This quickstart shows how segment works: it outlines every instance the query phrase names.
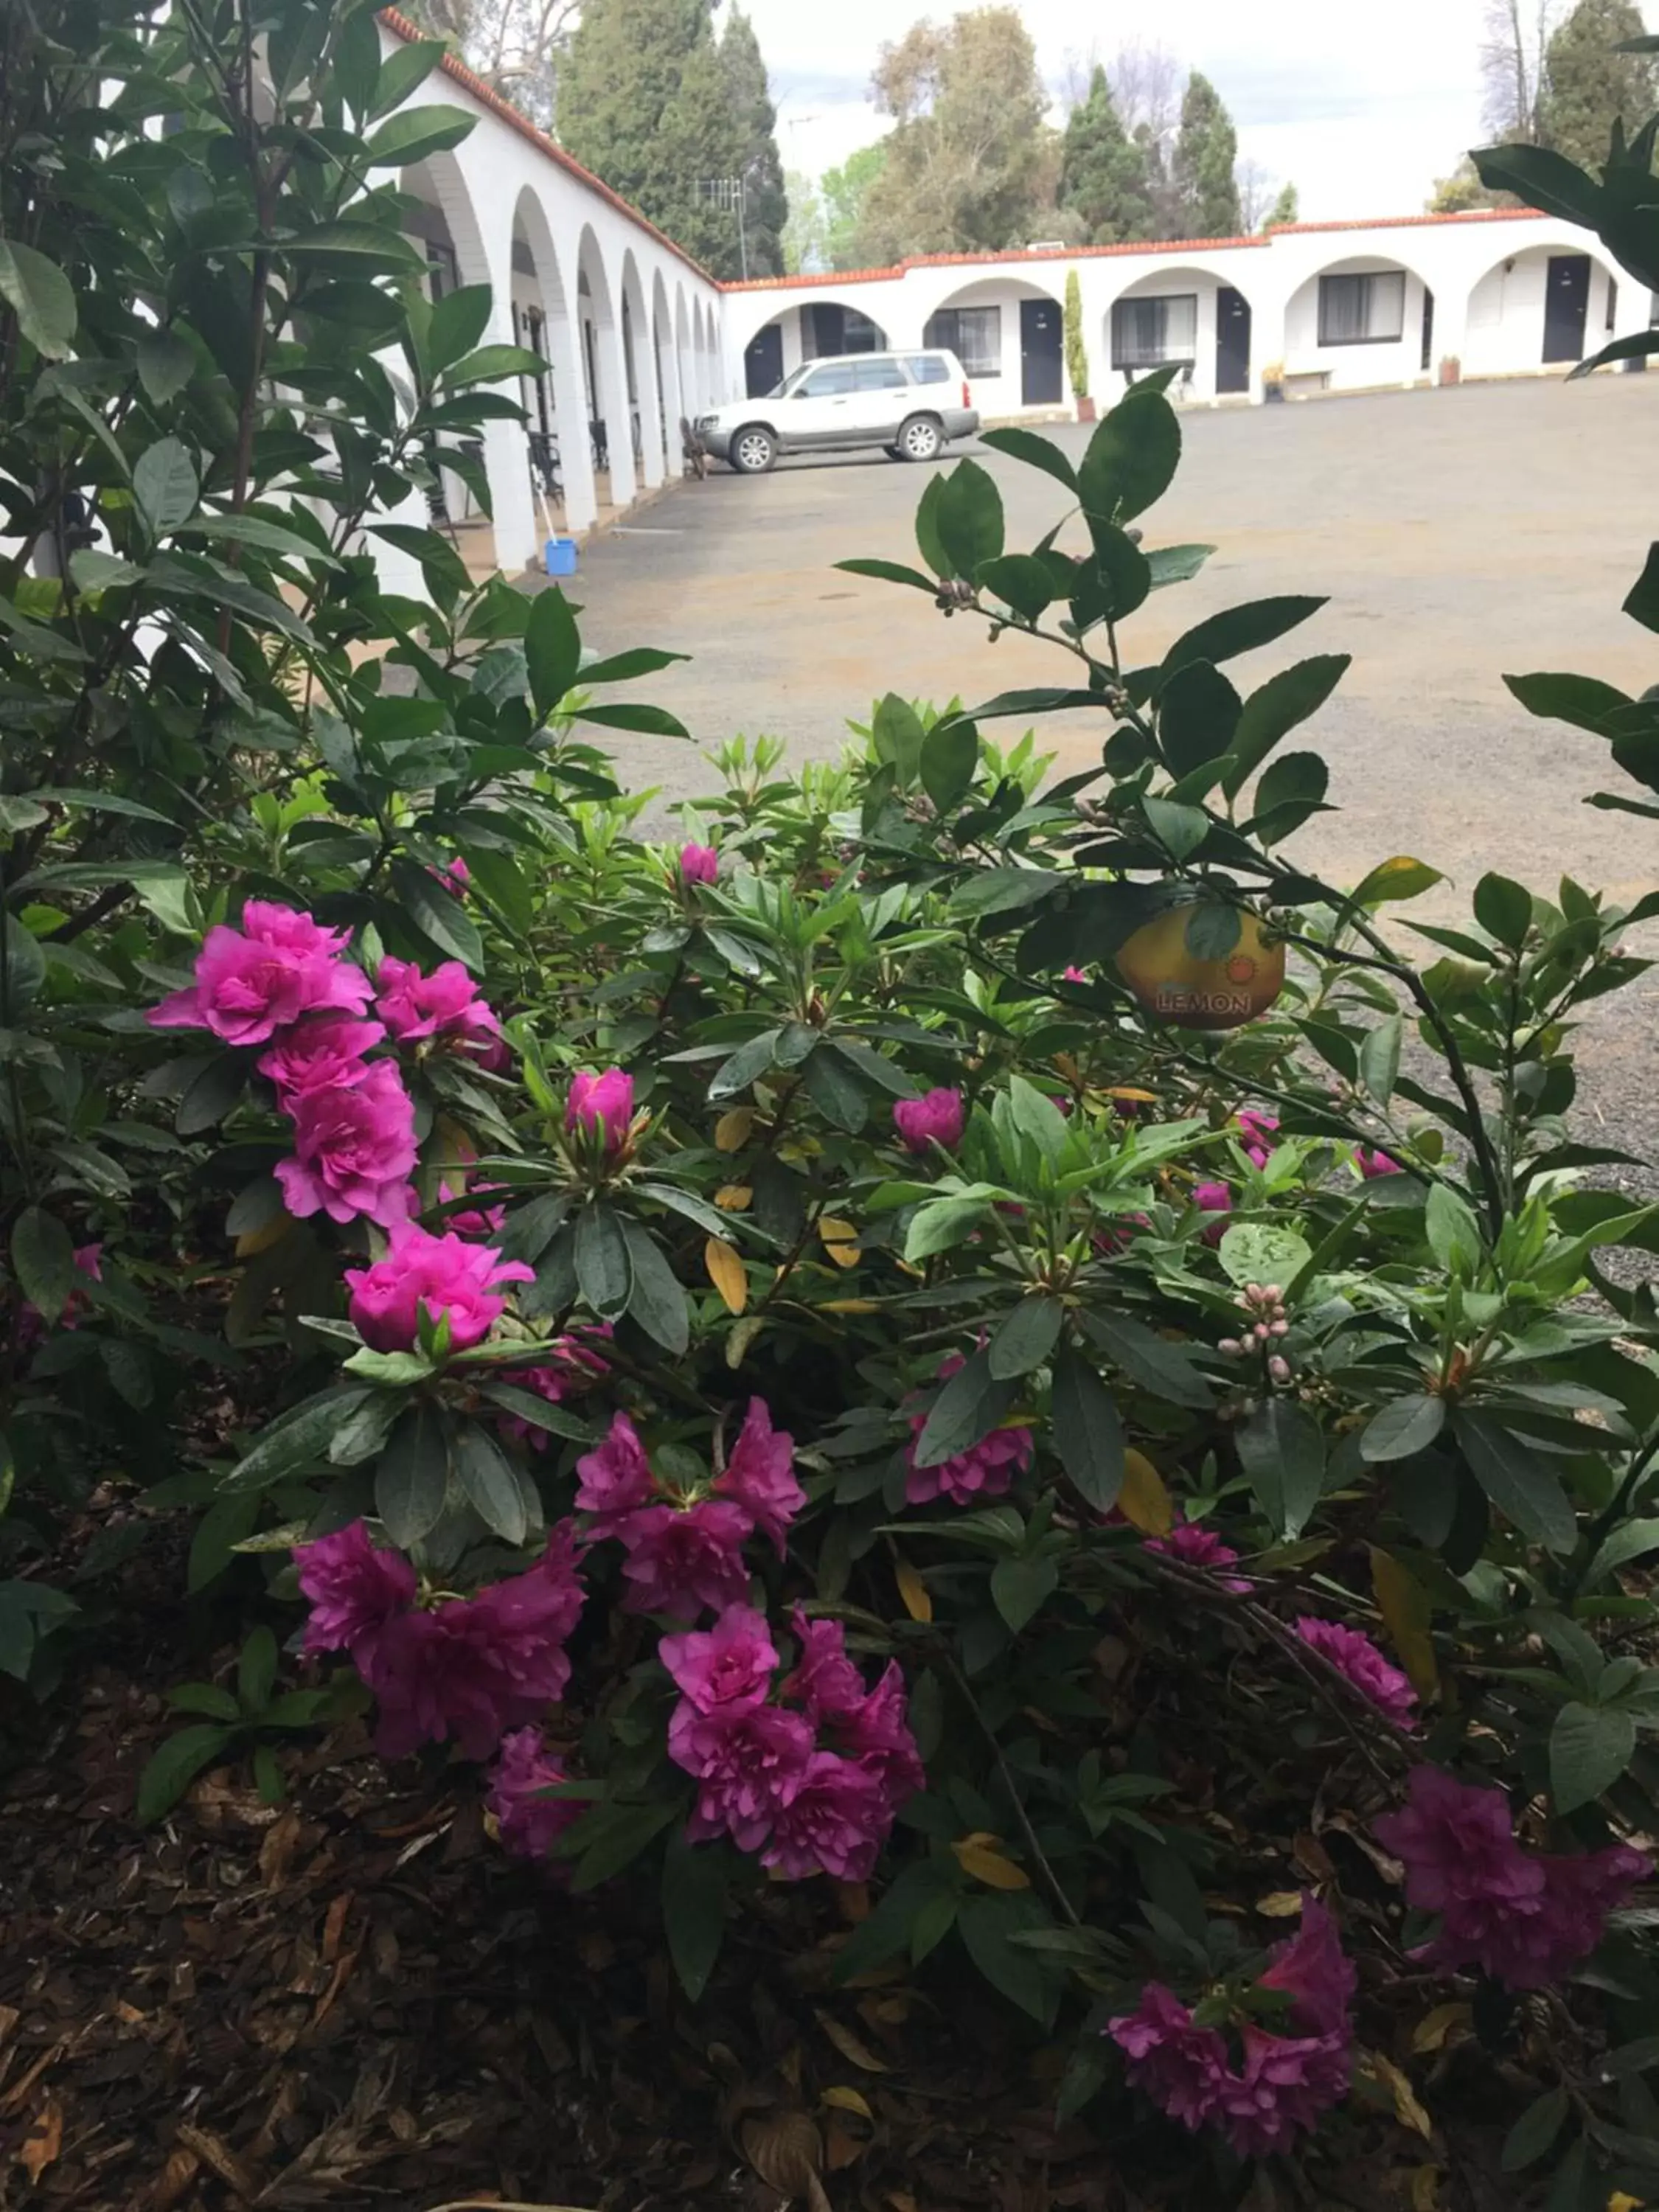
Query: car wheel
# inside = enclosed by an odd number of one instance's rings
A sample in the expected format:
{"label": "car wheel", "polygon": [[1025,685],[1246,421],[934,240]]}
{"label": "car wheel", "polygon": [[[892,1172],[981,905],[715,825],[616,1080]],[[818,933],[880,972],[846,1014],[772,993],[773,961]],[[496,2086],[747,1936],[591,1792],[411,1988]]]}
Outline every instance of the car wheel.
{"label": "car wheel", "polygon": [[777,442],[772,433],[763,425],[749,425],[741,429],[732,441],[730,454],[732,467],[741,473],[756,474],[768,471],[774,466],[777,457]]}
{"label": "car wheel", "polygon": [[902,458],[911,462],[928,462],[937,458],[943,443],[941,427],[936,419],[929,416],[915,415],[907,419],[900,430],[897,450]]}

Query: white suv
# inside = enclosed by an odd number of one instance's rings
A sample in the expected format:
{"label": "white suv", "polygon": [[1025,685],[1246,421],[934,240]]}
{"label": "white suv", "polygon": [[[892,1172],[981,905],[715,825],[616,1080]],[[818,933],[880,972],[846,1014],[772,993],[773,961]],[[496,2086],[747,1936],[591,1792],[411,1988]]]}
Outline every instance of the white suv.
{"label": "white suv", "polygon": [[946,441],[972,435],[980,425],[967,377],[954,354],[935,349],[824,357],[802,364],[766,397],[731,402],[699,418],[695,428],[707,451],[742,473],[761,473],[773,467],[780,453],[868,447],[882,448],[895,459],[921,462],[934,459]]}

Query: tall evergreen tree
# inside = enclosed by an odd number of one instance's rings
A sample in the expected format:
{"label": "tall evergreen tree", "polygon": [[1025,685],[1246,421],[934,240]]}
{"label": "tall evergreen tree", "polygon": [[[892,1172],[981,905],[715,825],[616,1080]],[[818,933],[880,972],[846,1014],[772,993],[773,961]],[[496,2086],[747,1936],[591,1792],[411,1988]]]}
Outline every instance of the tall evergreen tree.
{"label": "tall evergreen tree", "polygon": [[738,219],[732,195],[732,183],[741,176],[746,147],[730,100],[727,70],[706,19],[681,68],[678,83],[663,111],[647,158],[641,210],[716,276],[736,277],[741,274]]}
{"label": "tall evergreen tree", "polygon": [[850,270],[866,265],[871,258],[866,252],[863,222],[866,203],[886,162],[888,141],[883,139],[853,152],[841,167],[826,171],[821,181],[825,221],[825,255],[830,270]]}
{"label": "tall evergreen tree", "polygon": [[1146,148],[1128,137],[1120,118],[1105,70],[1096,65],[1086,99],[1073,109],[1065,130],[1057,204],[1078,216],[1088,243],[1102,245],[1148,239],[1156,235]]}
{"label": "tall evergreen tree", "polygon": [[1292,181],[1285,183],[1264,219],[1261,228],[1265,231],[1281,226],[1296,224],[1299,220],[1299,197],[1297,185]]}
{"label": "tall evergreen tree", "polygon": [[1606,164],[1614,122],[1622,118],[1627,138],[1647,119],[1656,106],[1656,71],[1652,56],[1617,52],[1620,42],[1644,36],[1645,28],[1640,9],[1630,0],[1582,0],[1553,33],[1547,48],[1540,104],[1540,136],[1543,143],[1581,167],[1599,173]]}
{"label": "tall evergreen tree", "polygon": [[[699,46],[714,55],[708,0],[587,0],[557,82],[556,120],[559,140],[572,155],[672,236],[682,236],[675,225],[688,198],[695,202],[695,185],[684,186],[664,163],[661,135],[665,114],[680,93],[686,66]],[[716,107],[724,110],[723,88],[715,94]]]}
{"label": "tall evergreen tree", "polygon": [[1237,133],[1230,115],[1211,81],[1195,70],[1190,76],[1182,100],[1172,167],[1179,234],[1194,239],[1234,237],[1242,231],[1242,213],[1235,170],[1237,151]]}
{"label": "tall evergreen tree", "polygon": [[750,18],[734,5],[720,43],[720,55],[726,84],[726,100],[735,123],[741,154],[738,173],[745,179],[744,228],[748,273],[755,277],[784,273],[783,234],[789,210],[783,168],[776,138],[776,112],[770,95],[768,71]]}

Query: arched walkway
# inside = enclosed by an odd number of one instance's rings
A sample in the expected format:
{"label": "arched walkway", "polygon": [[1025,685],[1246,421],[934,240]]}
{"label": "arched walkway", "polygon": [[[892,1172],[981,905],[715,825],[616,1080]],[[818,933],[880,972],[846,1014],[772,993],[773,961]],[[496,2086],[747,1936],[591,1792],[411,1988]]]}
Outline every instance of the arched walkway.
{"label": "arched walkway", "polygon": [[540,355],[549,366],[540,378],[522,380],[527,417],[532,482],[550,497],[550,477],[557,488],[560,518],[568,530],[585,530],[595,518],[596,501],[574,319],[547,213],[538,196],[527,187],[520,196],[514,218],[513,258],[516,341]]}
{"label": "arched walkway", "polygon": [[957,356],[974,390],[975,403],[983,415],[995,416],[1021,409],[1060,405],[1066,397],[1062,301],[1053,294],[1028,280],[1000,273],[955,289],[934,307],[922,328],[924,345],[945,349]]}
{"label": "arched walkway", "polygon": [[1114,398],[1143,374],[1173,362],[1181,366],[1180,391],[1197,399],[1251,394],[1260,342],[1252,301],[1223,270],[1200,262],[1178,262],[1147,273],[1123,288],[1107,307],[1100,334],[1107,375],[1103,392]]}
{"label": "arched walkway", "polygon": [[596,487],[602,505],[627,506],[635,496],[635,483],[620,318],[598,243],[591,226],[584,226],[579,240],[577,319],[596,477],[604,479]]}
{"label": "arched walkway", "polygon": [[673,325],[664,279],[659,270],[653,273],[652,297],[652,343],[656,370],[666,471],[671,477],[679,475],[684,463],[684,449],[679,429],[680,418],[687,412],[681,392],[675,351]]}
{"label": "arched walkway", "polygon": [[1618,274],[1599,255],[1570,246],[1534,246],[1497,260],[1470,289],[1460,356],[1462,374],[1473,377],[1527,374],[1569,366],[1597,351],[1614,333],[1619,315]]}
{"label": "arched walkway", "polygon": [[665,478],[665,463],[656,356],[649,312],[636,258],[630,248],[623,253],[621,283],[623,346],[629,411],[631,451],[647,488],[659,486]]}
{"label": "arched walkway", "polygon": [[1284,362],[1286,389],[1355,389],[1377,385],[1407,385],[1430,376],[1435,357],[1437,303],[1431,287],[1417,270],[1392,258],[1356,255],[1328,264],[1305,279],[1290,297],[1285,312]]}
{"label": "arched walkway", "polygon": [[884,351],[890,348],[888,334],[854,300],[830,295],[787,304],[747,332],[744,354],[744,388],[749,397],[769,391],[805,361],[849,353]]}

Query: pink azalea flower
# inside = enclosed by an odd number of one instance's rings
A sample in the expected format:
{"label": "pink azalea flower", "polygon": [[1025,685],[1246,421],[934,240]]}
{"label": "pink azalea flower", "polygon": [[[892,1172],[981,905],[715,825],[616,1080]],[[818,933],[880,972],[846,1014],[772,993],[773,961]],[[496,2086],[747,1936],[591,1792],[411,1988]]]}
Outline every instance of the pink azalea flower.
{"label": "pink azalea flower", "polygon": [[459,961],[446,961],[427,975],[416,963],[386,957],[381,961],[377,975],[376,1009],[393,1039],[405,1044],[430,1039],[450,1042],[465,1048],[488,1052],[499,1042],[501,1024],[496,1015],[481,996],[473,978]]}
{"label": "pink azalea flower", "polygon": [[1400,1163],[1379,1149],[1369,1148],[1362,1145],[1356,1149],[1354,1161],[1363,1178],[1370,1180],[1404,1172]]}
{"label": "pink azalea flower", "polygon": [[681,849],[678,859],[681,880],[686,884],[712,884],[717,881],[719,873],[719,854],[715,847],[688,842]]}
{"label": "pink azalea flower", "polygon": [[147,1018],[153,1027],[204,1028],[230,1045],[248,1046],[264,1042],[307,1013],[331,1009],[361,1013],[371,994],[368,979],[356,965],[342,957],[350,933],[323,929],[308,914],[276,903],[250,900],[244,908],[240,928],[217,926],[208,933],[195,964],[195,983],[150,1009]]}
{"label": "pink azalea flower", "polygon": [[1067,965],[1062,972],[1062,979],[1069,983],[1079,985],[1086,985],[1090,980],[1085,971],[1073,963]]}
{"label": "pink azalea flower", "polygon": [[412,1207],[408,1180],[416,1163],[413,1106],[392,1061],[371,1062],[360,1085],[299,1096],[291,1102],[295,1155],[278,1163],[276,1171],[289,1212],[303,1218],[321,1210],[339,1224],[362,1216],[387,1230],[408,1218]]}
{"label": "pink azalea flower", "polygon": [[764,1702],[779,1659],[763,1614],[746,1605],[728,1606],[710,1631],[665,1636],[660,1639],[658,1654],[685,1698],[700,1716],[736,1710]]}
{"label": "pink azalea flower", "polygon": [[[1241,1555],[1207,1528],[1199,1524],[1183,1522],[1172,1527],[1167,1535],[1146,1539],[1143,1548],[1150,1552],[1164,1554],[1194,1568],[1212,1571],[1235,1564]],[[1246,1579],[1223,1577],[1221,1586],[1235,1595],[1248,1593],[1253,1585]]]}
{"label": "pink azalea flower", "polygon": [[1192,1203],[1200,1212],[1221,1217],[1212,1221],[1202,1232],[1204,1242],[1218,1246],[1228,1225],[1226,1218],[1232,1209],[1232,1194],[1229,1185],[1220,1182],[1206,1182],[1194,1186],[1192,1194]]}
{"label": "pink azalea flower", "polygon": [[647,1505],[625,1516],[614,1530],[624,1547],[623,1577],[633,1585],[624,1601],[626,1610],[692,1620],[707,1607],[716,1611],[746,1601],[750,1580],[741,1548],[753,1525],[740,1507],[726,1500],[704,1499],[683,1510],[666,1504]]}
{"label": "pink azalea flower", "polygon": [[757,1397],[750,1400],[745,1419],[726,1468],[712,1486],[717,1495],[732,1499],[772,1541],[780,1558],[785,1553],[785,1531],[806,1502],[805,1493],[793,1475],[793,1447],[792,1437],[773,1430],[769,1407]]}
{"label": "pink azalea flower", "polygon": [[1326,1906],[1309,1893],[1304,1897],[1301,1926],[1295,1937],[1275,1947],[1271,1965],[1259,1978],[1260,1985],[1284,1991],[1291,1997],[1291,2020],[1297,2027],[1320,2035],[1346,2029],[1358,1978],[1355,1968],[1342,1950],[1334,1919]]}
{"label": "pink azalea flower", "polygon": [[648,1461],[635,1426],[625,1413],[617,1412],[602,1443],[576,1461],[579,1485],[574,1502],[578,1510],[593,1517],[590,1534],[595,1540],[617,1533],[617,1524],[641,1507],[648,1506],[656,1494]]}
{"label": "pink azalea flower", "polygon": [[72,1255],[73,1265],[76,1271],[94,1282],[102,1282],[101,1255],[103,1246],[101,1241],[94,1241],[75,1248]]}
{"label": "pink azalea flower", "polygon": [[960,1090],[942,1087],[933,1089],[920,1098],[897,1100],[891,1109],[896,1132],[906,1150],[919,1155],[927,1153],[934,1143],[952,1152],[960,1144],[966,1127],[966,1107]]}
{"label": "pink azalea flower", "polygon": [[[483,1239],[500,1236],[507,1222],[505,1204],[479,1205],[444,1214],[444,1227],[465,1237]],[[458,1198],[468,1195],[465,1189],[453,1190],[447,1182],[440,1181],[439,1195],[441,1202],[447,1204]],[[480,1200],[506,1188],[501,1185],[488,1183],[477,1185],[471,1195]]]}
{"label": "pink azalea flower", "polygon": [[1455,1903],[1486,1899],[1513,1907],[1540,1895],[1545,1880],[1540,1866],[1524,1853],[1515,1838],[1509,1802],[1499,1790],[1465,1784],[1438,1768],[1420,1765],[1408,1777],[1408,1806],[1373,1823],[1376,1838],[1405,1864],[1407,1902],[1421,1910],[1443,1912]]}
{"label": "pink azalea flower", "polygon": [[349,1317],[367,1343],[382,1352],[412,1349],[418,1340],[422,1313],[434,1327],[447,1316],[452,1351],[465,1351],[484,1340],[507,1306],[498,1285],[534,1280],[534,1270],[523,1262],[507,1262],[495,1248],[471,1243],[452,1231],[437,1237],[406,1221],[392,1228],[386,1256],[366,1268],[346,1270],[344,1279],[350,1291]]}
{"label": "pink azalea flower", "polygon": [[501,1846],[515,1855],[532,1858],[544,1857],[559,1835],[587,1809],[578,1799],[550,1799],[538,1793],[568,1779],[562,1761],[546,1751],[539,1729],[524,1727],[502,1736],[486,1803],[495,1818]]}
{"label": "pink azalea flower", "polygon": [[1166,1986],[1153,1982],[1144,1986],[1136,2011],[1111,2019],[1106,2031],[1127,2056],[1127,2079],[1163,2112],[1194,2133],[1214,2114],[1228,2067],[1227,2045],[1217,2029],[1195,2026],[1191,2012]]}
{"label": "pink azalea flower", "polygon": [[726,1832],[741,1850],[754,1851],[761,1846],[779,1813],[802,1784],[814,1748],[811,1728],[799,1715],[760,1704],[704,1716],[684,1698],[670,1721],[667,1741],[670,1757],[700,1783],[696,1806],[686,1832],[691,1841],[704,1841]]}
{"label": "pink azalea flower", "polygon": [[876,1686],[857,1706],[836,1717],[832,1725],[837,1744],[878,1782],[889,1819],[907,1799],[926,1787],[926,1775],[908,1719],[908,1700],[902,1671],[896,1662],[890,1662]]}
{"label": "pink azalea flower", "polygon": [[380,1703],[376,1748],[386,1759],[407,1756],[423,1742],[454,1740],[465,1758],[487,1758],[507,1731],[526,1727],[562,1696],[571,1673],[565,1644],[581,1612],[585,1595],[576,1567],[574,1534],[568,1522],[550,1531],[544,1555],[529,1570],[464,1598],[400,1617],[360,1670]]}
{"label": "pink azalea flower", "polygon": [[1273,1136],[1280,1126],[1278,1118],[1252,1108],[1240,1109],[1234,1118],[1247,1156],[1257,1169],[1265,1168],[1273,1148]]}
{"label": "pink azalea flower", "polygon": [[633,1077],[614,1066],[599,1074],[580,1071],[572,1077],[567,1099],[565,1122],[567,1132],[581,1131],[601,1139],[605,1152],[613,1154],[621,1149],[629,1132],[634,1113]]}
{"label": "pink azalea flower", "polygon": [[1417,1697],[1407,1677],[1389,1662],[1367,1636],[1340,1624],[1305,1616],[1293,1624],[1299,1640],[1328,1661],[1364,1697],[1399,1728],[1410,1731],[1417,1727]]}
{"label": "pink azalea flower", "polygon": [[1323,2113],[1346,2094],[1351,2072],[1351,2042],[1346,2027],[1327,2036],[1285,2039],[1249,2025],[1243,2031],[1244,2061],[1243,2074],[1229,2071],[1219,2084],[1215,2117],[1235,2151],[1243,2157],[1260,2157],[1288,2148],[1298,2134],[1315,2126]]}
{"label": "pink azalea flower", "polygon": [[[907,1467],[906,1498],[909,1504],[922,1504],[944,1495],[963,1505],[1007,1492],[1015,1474],[1030,1466],[1034,1450],[1033,1431],[1024,1426],[999,1428],[957,1455],[932,1468],[921,1468],[915,1465],[917,1443],[928,1416],[920,1413],[910,1417],[911,1438],[904,1451]],[[966,1364],[962,1355],[946,1357],[939,1370],[940,1381],[946,1381]]]}
{"label": "pink azalea flower", "polygon": [[363,1055],[386,1034],[381,1023],[332,1013],[305,1019],[280,1035],[256,1066],[275,1085],[284,1109],[293,1098],[321,1091],[358,1085],[368,1072]]}
{"label": "pink azalea flower", "polygon": [[824,1750],[812,1752],[793,1792],[775,1813],[770,1839],[762,1855],[762,1864],[787,1879],[799,1880],[820,1872],[854,1883],[869,1879],[890,1822],[890,1811],[879,1778],[863,1765]]}
{"label": "pink azalea flower", "polygon": [[441,868],[432,867],[426,871],[442,887],[459,898],[463,896],[471,881],[471,870],[464,857],[456,855]]}
{"label": "pink azalea flower", "polygon": [[846,1652],[844,1626],[835,1620],[809,1620],[798,1602],[792,1616],[792,1628],[801,1646],[799,1661],[784,1684],[784,1695],[798,1699],[814,1724],[842,1719],[859,1711],[866,1698],[866,1682]]}
{"label": "pink azalea flower", "polygon": [[370,1666],[390,1626],[410,1611],[419,1588],[414,1567],[400,1553],[375,1547],[362,1519],[296,1548],[294,1553],[300,1588],[310,1606],[302,1646],[307,1652],[347,1650],[362,1670]]}

